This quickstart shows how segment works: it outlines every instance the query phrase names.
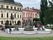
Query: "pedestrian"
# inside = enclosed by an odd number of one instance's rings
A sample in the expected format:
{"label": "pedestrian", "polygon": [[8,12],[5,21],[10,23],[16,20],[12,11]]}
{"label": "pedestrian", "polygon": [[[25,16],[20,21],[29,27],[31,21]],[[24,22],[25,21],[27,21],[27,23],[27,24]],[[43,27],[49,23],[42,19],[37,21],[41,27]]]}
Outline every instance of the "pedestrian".
{"label": "pedestrian", "polygon": [[36,29],[37,28],[37,24],[35,24]]}
{"label": "pedestrian", "polygon": [[37,23],[37,27],[38,29],[36,30],[40,30],[40,23]]}
{"label": "pedestrian", "polygon": [[11,30],[12,31],[10,27],[9,29],[9,33],[11,34]]}
{"label": "pedestrian", "polygon": [[5,33],[5,24],[2,25],[2,29]]}

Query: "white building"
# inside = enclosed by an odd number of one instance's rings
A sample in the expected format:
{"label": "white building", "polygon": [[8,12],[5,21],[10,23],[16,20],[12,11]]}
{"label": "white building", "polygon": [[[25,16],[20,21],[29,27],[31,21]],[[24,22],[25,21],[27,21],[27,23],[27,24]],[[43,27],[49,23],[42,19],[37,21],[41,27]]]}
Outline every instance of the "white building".
{"label": "white building", "polygon": [[4,23],[8,20],[10,24],[11,20],[11,16],[13,15],[14,19],[13,20],[15,25],[18,21],[20,21],[22,25],[22,4],[21,3],[17,3],[13,1],[15,0],[0,0],[0,25]]}

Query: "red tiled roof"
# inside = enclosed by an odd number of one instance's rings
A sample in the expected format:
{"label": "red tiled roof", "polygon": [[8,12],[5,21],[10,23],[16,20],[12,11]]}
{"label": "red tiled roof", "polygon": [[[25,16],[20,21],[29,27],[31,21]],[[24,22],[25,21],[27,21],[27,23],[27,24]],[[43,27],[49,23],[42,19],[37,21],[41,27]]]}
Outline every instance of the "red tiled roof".
{"label": "red tiled roof", "polygon": [[40,12],[40,10],[36,9],[29,10],[25,9],[22,9],[22,11],[33,12]]}

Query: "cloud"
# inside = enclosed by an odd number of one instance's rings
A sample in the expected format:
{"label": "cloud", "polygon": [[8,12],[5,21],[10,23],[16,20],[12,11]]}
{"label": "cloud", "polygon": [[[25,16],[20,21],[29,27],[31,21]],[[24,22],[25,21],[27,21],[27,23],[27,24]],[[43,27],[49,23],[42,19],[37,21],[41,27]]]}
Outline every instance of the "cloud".
{"label": "cloud", "polygon": [[40,0],[16,0],[14,1],[22,3],[23,7],[36,7],[34,8],[40,9]]}

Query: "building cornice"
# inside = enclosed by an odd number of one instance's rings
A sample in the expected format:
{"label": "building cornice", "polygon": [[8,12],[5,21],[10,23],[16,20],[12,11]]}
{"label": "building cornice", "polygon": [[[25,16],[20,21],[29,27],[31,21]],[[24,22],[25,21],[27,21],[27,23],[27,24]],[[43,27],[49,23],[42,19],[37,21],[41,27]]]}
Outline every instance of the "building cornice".
{"label": "building cornice", "polygon": [[22,7],[24,6],[20,3],[14,2],[15,3],[3,2],[0,1],[0,3],[4,4],[8,4],[17,5]]}
{"label": "building cornice", "polygon": [[6,10],[13,11],[17,11],[22,12],[22,10],[16,10],[12,9],[0,8],[0,10]]}

